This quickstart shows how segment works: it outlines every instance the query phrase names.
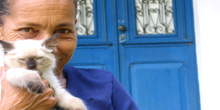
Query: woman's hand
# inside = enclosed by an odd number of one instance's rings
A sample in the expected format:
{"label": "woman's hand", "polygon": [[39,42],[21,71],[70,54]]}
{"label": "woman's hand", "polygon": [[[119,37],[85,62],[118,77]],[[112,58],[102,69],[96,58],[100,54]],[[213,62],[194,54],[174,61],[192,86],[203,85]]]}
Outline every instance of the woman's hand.
{"label": "woman's hand", "polygon": [[[46,84],[46,88],[45,92],[41,94],[37,94],[31,93],[25,88],[19,88],[14,86],[9,83],[4,75],[1,82],[1,94],[0,109],[3,110],[21,110],[19,109],[26,110],[49,110],[54,107],[57,103],[58,101],[57,99],[53,97],[54,90],[51,88],[49,88],[49,85],[47,81],[45,80],[42,81]],[[0,67],[0,78],[3,74],[3,67]]]}

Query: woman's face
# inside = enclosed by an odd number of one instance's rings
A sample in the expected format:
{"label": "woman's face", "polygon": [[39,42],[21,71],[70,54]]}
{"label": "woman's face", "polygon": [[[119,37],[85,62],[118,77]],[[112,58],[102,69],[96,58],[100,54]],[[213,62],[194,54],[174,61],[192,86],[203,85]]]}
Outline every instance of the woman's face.
{"label": "woman's face", "polygon": [[39,40],[46,39],[53,35],[55,33],[59,33],[59,36],[57,42],[58,45],[56,49],[55,48],[55,52],[57,59],[57,67],[62,70],[63,66],[70,60],[75,50],[76,46],[77,39],[75,31],[75,8],[72,2],[72,0],[18,0],[14,1],[11,2],[13,2],[10,6],[10,14],[3,17],[3,24],[0,28],[0,39],[2,40],[11,41],[29,39],[34,39]]}

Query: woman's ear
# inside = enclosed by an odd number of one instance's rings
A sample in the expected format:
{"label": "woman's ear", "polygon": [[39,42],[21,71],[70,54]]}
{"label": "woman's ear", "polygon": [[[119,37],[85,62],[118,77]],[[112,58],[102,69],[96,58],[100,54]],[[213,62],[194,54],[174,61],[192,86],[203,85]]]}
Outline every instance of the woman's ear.
{"label": "woman's ear", "polygon": [[75,21],[75,25],[78,21],[78,20],[77,18]]}

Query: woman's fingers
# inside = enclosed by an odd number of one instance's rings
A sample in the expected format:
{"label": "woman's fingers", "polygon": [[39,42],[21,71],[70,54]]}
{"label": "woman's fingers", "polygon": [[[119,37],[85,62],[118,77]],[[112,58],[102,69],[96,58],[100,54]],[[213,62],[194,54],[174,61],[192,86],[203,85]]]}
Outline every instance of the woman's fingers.
{"label": "woman's fingers", "polygon": [[44,83],[46,88],[50,87],[48,81],[44,79],[42,79],[43,83]]}
{"label": "woman's fingers", "polygon": [[[58,99],[52,96],[55,93],[53,88],[50,88],[48,81],[47,81],[44,79],[42,79],[43,83],[44,83],[46,88],[44,93],[40,94],[38,94],[30,93],[27,89],[16,87],[10,84],[6,78],[5,76],[4,76],[1,82],[2,88],[2,92],[1,96],[2,100],[0,102],[0,109],[4,109],[4,108],[5,107],[10,107],[5,109],[21,109],[36,110],[48,110],[52,108],[58,103]],[[0,76],[2,75],[4,68],[2,67],[0,67]]]}

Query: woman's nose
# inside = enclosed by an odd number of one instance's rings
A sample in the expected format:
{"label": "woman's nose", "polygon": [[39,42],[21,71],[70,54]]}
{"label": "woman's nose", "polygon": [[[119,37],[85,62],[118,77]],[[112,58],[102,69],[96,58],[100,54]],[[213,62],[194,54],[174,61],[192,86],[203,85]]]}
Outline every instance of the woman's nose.
{"label": "woman's nose", "polygon": [[41,34],[38,40],[42,40],[50,38],[53,34]]}

